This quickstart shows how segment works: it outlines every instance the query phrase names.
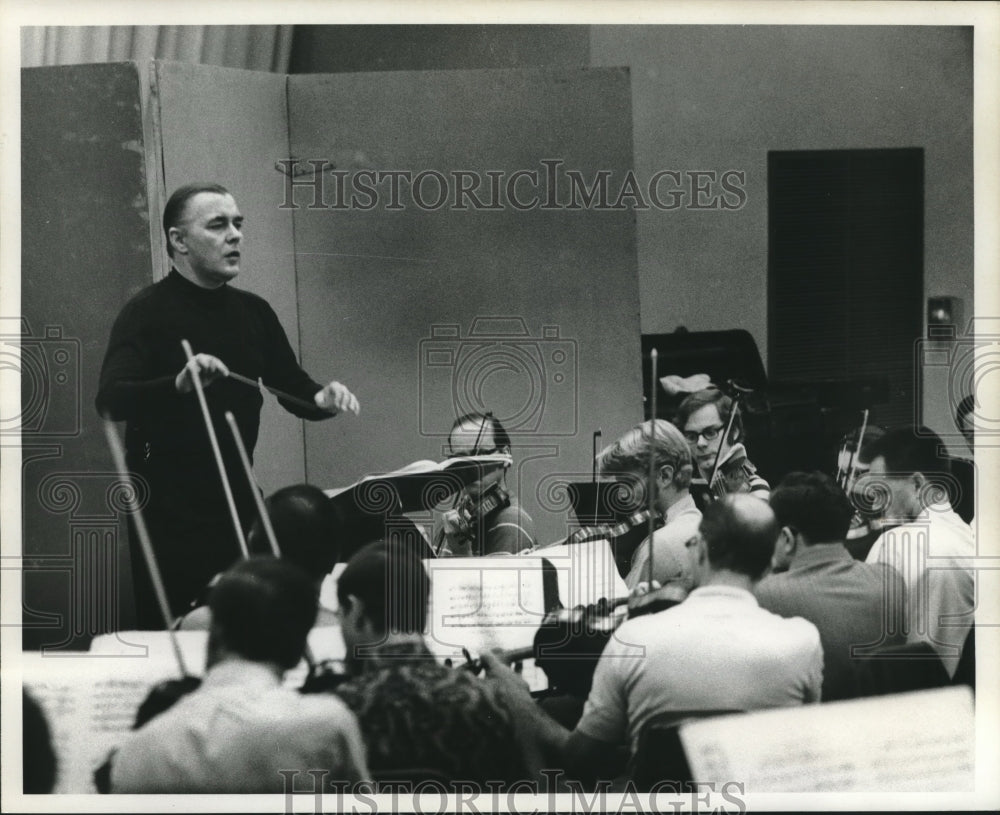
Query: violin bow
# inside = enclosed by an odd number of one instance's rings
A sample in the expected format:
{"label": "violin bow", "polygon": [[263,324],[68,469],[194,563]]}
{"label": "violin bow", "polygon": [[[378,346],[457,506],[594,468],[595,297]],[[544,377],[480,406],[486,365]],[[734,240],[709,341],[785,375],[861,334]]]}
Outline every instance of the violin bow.
{"label": "violin bow", "polygon": [[597,463],[598,453],[602,436],[602,432],[599,427],[593,434],[592,443],[592,483],[594,486],[595,499],[594,510],[594,523],[597,523],[600,510],[600,493],[597,484],[597,471],[598,465]]}
{"label": "violin bow", "polygon": [[[248,558],[249,554],[230,485],[205,397],[203,387],[196,366],[192,366],[190,372],[210,441],[215,460],[227,501],[228,506],[240,548],[244,558]],[[189,364],[193,361],[194,357],[191,344],[184,338],[181,342]]]}
{"label": "violin bow", "polygon": [[655,528],[655,497],[656,473],[656,449],[657,395],[658,385],[657,374],[658,352],[654,347],[651,352],[652,385],[651,391],[650,448],[649,468],[647,488],[647,495],[649,515],[648,528],[649,560],[648,558],[649,590],[652,592],[654,550],[653,539]]}
{"label": "violin bow", "polygon": [[[241,460],[258,513],[274,556],[279,559],[283,556],[280,548],[256,479],[234,415],[231,411],[227,411],[225,417],[230,429]],[[314,669],[317,663],[308,642],[305,643],[303,657],[310,669]]]}
{"label": "violin bow", "polygon": [[863,411],[863,418],[856,445],[850,454],[847,468],[845,489],[850,485],[856,457],[859,456],[866,431],[869,415],[869,411],[866,407]]}
{"label": "violin bow", "polygon": [[131,474],[127,469],[123,447],[113,422],[104,416],[104,425],[105,433],[119,477],[131,487],[127,494],[141,548],[153,585],[158,605],[163,616],[169,640],[181,674],[182,679],[189,676],[176,633],[172,626],[173,622],[163,581],[139,503],[137,490]]}
{"label": "violin bow", "polygon": [[718,472],[719,464],[724,444],[729,444],[728,440],[739,409],[739,403],[746,389],[738,387],[732,379],[728,383],[734,391],[733,401],[728,420],[714,460],[711,475],[708,481],[709,495],[711,492]]}
{"label": "violin bow", "polygon": [[234,415],[231,411],[226,411],[225,417],[231,431],[235,445],[238,451],[257,510],[271,548],[272,552],[276,558],[281,558],[282,554],[272,525],[261,494],[259,485],[254,475],[250,461],[237,424]]}

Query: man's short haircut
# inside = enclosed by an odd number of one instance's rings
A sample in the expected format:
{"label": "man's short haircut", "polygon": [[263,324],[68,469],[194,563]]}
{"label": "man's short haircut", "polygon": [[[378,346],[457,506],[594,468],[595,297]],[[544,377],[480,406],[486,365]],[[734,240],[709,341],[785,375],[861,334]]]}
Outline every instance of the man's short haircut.
{"label": "man's short haircut", "polygon": [[362,548],[349,561],[337,581],[338,602],[341,608],[347,608],[349,596],[354,595],[363,603],[366,615],[378,634],[399,633],[423,633],[427,619],[430,581],[423,563],[411,549],[391,541],[376,541]]}
{"label": "man's short haircut", "polygon": [[212,635],[229,650],[255,662],[274,662],[286,670],[295,666],[302,657],[308,633],[315,623],[318,602],[317,589],[308,575],[296,565],[270,556],[255,556],[238,563],[225,572],[210,591],[209,606],[212,613]]}
{"label": "man's short haircut", "polygon": [[[499,450],[511,448],[511,440],[506,430],[498,418],[492,415],[487,417],[484,413],[471,412],[458,417],[454,422],[449,434],[462,425],[469,422],[473,422],[481,424],[486,421],[491,428],[493,433],[494,446]],[[485,430],[483,435],[485,438]]]}
{"label": "man's short haircut", "polygon": [[179,227],[184,218],[186,206],[189,200],[198,194],[204,192],[225,195],[231,194],[226,188],[216,183],[200,182],[181,186],[172,193],[165,206],[163,217],[163,226],[166,242],[168,256],[173,258],[173,249],[170,239],[170,228]]}
{"label": "man's short haircut", "polygon": [[853,508],[848,497],[832,477],[819,471],[811,472],[793,472],[786,475],[770,495],[769,503],[776,516],[779,527],[789,526],[801,533],[809,544],[843,542],[849,529],[853,514]]}
{"label": "man's short haircut", "polygon": [[[300,567],[315,580],[329,573],[338,560],[340,549],[330,500],[316,485],[298,484],[279,489],[266,500],[266,508],[282,557]],[[248,536],[248,545],[253,554],[272,554],[272,550],[261,520],[256,519]]]}
{"label": "man's short haircut", "polygon": [[[723,426],[727,425],[732,411],[733,400],[722,391],[713,385],[702,390],[692,393],[683,400],[679,406],[673,422],[682,432],[688,420],[693,413],[708,405],[715,405]],[[742,440],[744,431],[741,414],[737,412],[730,434],[729,443],[733,444]]]}
{"label": "man's short haircut", "polygon": [[599,454],[597,463],[602,475],[634,471],[648,473],[651,457],[657,470],[664,466],[670,466],[674,469],[673,482],[680,490],[689,486],[692,472],[692,463],[690,447],[678,428],[664,419],[656,419],[654,433],[653,421],[648,421],[635,426]]}
{"label": "man's short haircut", "polygon": [[861,461],[868,463],[879,457],[884,458],[887,471],[894,474],[911,474],[919,472],[932,481],[935,474],[950,473],[950,465],[947,458],[938,453],[944,446],[939,436],[927,427],[902,426],[889,430],[882,437],[862,446]]}
{"label": "man's short haircut", "polygon": [[771,561],[779,530],[778,524],[771,510],[767,510],[767,519],[748,519],[739,504],[748,501],[757,501],[766,509],[767,505],[759,499],[745,495],[731,495],[710,503],[706,508],[698,529],[706,544],[709,562],[714,570],[724,569],[748,576],[753,580],[758,580],[766,571]]}

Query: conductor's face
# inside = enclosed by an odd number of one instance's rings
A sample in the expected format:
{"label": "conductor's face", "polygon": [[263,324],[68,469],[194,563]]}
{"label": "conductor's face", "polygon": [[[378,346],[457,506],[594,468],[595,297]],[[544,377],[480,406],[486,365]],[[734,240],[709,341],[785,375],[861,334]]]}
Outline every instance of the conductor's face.
{"label": "conductor's face", "polygon": [[232,195],[208,192],[201,192],[190,199],[185,207],[183,220],[180,226],[170,230],[175,262],[186,267],[193,282],[206,288],[215,288],[236,277],[240,270],[240,264],[243,217]]}

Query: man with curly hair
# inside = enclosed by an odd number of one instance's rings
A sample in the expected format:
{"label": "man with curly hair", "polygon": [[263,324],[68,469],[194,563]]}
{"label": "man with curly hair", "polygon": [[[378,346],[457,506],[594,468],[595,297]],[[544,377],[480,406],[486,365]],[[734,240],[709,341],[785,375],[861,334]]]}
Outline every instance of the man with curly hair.
{"label": "man with curly hair", "polygon": [[350,679],[336,691],[357,717],[367,746],[369,766],[376,779],[420,780],[509,783],[527,776],[511,715],[490,684],[465,671],[439,664],[423,641],[430,585],[423,563],[410,551],[390,543],[376,542],[360,550],[348,563],[337,582],[337,595]]}

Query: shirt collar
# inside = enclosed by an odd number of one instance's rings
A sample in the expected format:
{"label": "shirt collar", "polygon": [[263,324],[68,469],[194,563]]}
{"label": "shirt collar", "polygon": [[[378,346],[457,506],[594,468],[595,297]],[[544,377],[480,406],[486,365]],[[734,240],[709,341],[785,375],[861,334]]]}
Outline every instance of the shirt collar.
{"label": "shirt collar", "polygon": [[692,496],[688,493],[683,497],[667,508],[664,518],[665,522],[669,523],[681,515],[698,509]]}
{"label": "shirt collar", "polygon": [[281,679],[268,667],[264,664],[236,657],[230,657],[214,665],[207,671],[202,683],[202,688],[211,688],[231,686],[250,687],[278,687],[281,683]]}
{"label": "shirt collar", "polygon": [[853,560],[853,558],[841,542],[810,545],[800,545],[789,565],[789,571],[826,563],[832,563],[842,560]]}
{"label": "shirt collar", "polygon": [[710,584],[710,585],[699,587],[691,591],[687,599],[683,602],[687,603],[694,599],[704,599],[709,600],[713,598],[727,598],[744,602],[757,606],[757,601],[752,593],[742,588],[735,586],[716,584]]}

